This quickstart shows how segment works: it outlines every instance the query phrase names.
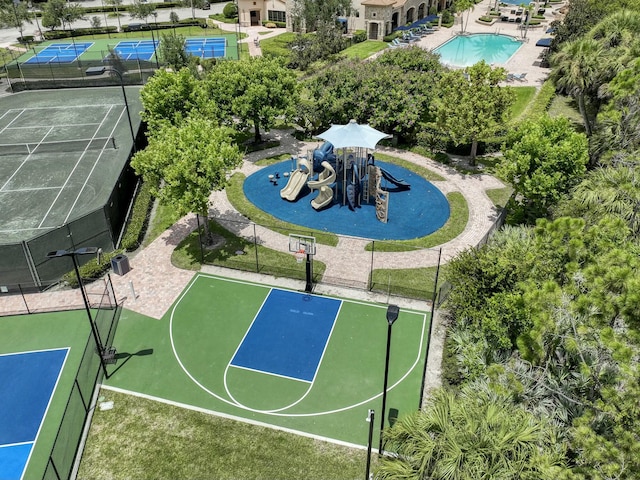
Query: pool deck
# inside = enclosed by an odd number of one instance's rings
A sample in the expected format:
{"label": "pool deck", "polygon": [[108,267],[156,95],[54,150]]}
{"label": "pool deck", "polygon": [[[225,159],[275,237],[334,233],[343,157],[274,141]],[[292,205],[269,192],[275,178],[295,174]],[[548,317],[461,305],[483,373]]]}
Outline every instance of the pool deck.
{"label": "pool deck", "polygon": [[[504,67],[509,73],[518,74],[526,73],[525,81],[509,81],[509,85],[532,86],[538,87],[547,79],[551,69],[540,67],[541,55],[546,49],[535,45],[540,38],[551,37],[545,33],[551,22],[558,17],[556,12],[562,5],[558,4],[545,10],[545,20],[541,26],[528,29],[522,47],[504,64],[494,64],[494,66]],[[499,19],[491,25],[485,25],[477,22],[478,18],[485,15],[494,2],[490,0],[482,0],[469,14],[469,19],[465,32],[469,34],[480,33],[504,34],[522,39],[523,33],[519,23],[509,22],[504,22]],[[461,32],[460,23],[460,18],[456,16],[456,24],[450,28],[441,28],[432,34],[424,36],[418,42],[412,43],[427,49],[433,50]],[[502,15],[511,16],[511,10],[518,10],[517,6],[509,5],[500,8]],[[467,12],[462,16],[467,24]]]}

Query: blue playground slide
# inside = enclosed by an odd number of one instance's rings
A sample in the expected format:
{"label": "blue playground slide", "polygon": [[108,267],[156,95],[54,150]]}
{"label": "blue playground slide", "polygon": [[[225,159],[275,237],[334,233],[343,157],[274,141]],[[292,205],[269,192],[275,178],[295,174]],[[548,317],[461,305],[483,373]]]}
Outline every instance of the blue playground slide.
{"label": "blue playground slide", "polygon": [[380,167],[380,171],[384,179],[396,186],[399,191],[401,191],[410,189],[410,184],[403,180],[397,179],[387,171],[381,168]]}
{"label": "blue playground slide", "polygon": [[333,151],[333,145],[329,142],[324,142],[321,146],[313,151],[313,167],[314,171],[318,171],[322,170],[321,164],[325,161],[329,162],[334,168],[336,164],[336,156]]}

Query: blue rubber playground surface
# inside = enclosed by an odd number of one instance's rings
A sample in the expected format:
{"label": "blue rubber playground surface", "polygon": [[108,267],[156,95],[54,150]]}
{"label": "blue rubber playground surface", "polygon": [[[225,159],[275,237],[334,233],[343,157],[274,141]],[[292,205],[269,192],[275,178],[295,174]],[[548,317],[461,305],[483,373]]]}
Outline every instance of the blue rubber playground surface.
{"label": "blue rubber playground surface", "polygon": [[274,289],[269,293],[231,362],[233,366],[307,382],[313,382],[319,366],[341,305],[339,300]]}
{"label": "blue rubber playground surface", "polygon": [[[264,168],[248,177],[244,183],[244,194],[255,206],[279,219],[301,226],[334,233],[378,240],[405,240],[422,237],[431,234],[443,226],[449,218],[450,212],[449,204],[445,196],[432,184],[419,175],[402,167],[376,160],[376,166],[381,167],[397,179],[403,180],[410,185],[410,189],[401,191],[392,185],[382,182],[382,186],[389,188],[388,222],[384,223],[376,219],[375,203],[364,204],[352,211],[335,200],[330,207],[317,211],[311,205],[311,201],[317,194],[317,190],[312,193],[306,185],[294,203],[281,198],[280,192],[287,184],[287,179],[282,175],[291,170],[291,162],[287,160]],[[269,175],[280,176],[275,185],[269,179]]]}
{"label": "blue rubber playground surface", "polygon": [[17,480],[22,479],[59,379],[69,350],[65,348],[59,349],[0,355],[0,479],[5,480]]}
{"label": "blue rubber playground surface", "polygon": [[85,43],[79,42],[73,43],[54,43],[45,47],[42,51],[38,52],[23,63],[30,64],[68,63],[73,62],[89,48],[94,44],[90,42]]}
{"label": "blue rubber playground surface", "polygon": [[226,48],[226,39],[222,36],[217,38],[191,38],[186,40],[185,45],[185,50],[188,55],[204,58],[219,58],[225,56]]}
{"label": "blue rubber playground surface", "polygon": [[151,40],[144,40],[142,41],[123,41],[118,43],[114,48],[114,50],[122,60],[143,60],[147,61],[151,60],[157,49],[159,42]]}

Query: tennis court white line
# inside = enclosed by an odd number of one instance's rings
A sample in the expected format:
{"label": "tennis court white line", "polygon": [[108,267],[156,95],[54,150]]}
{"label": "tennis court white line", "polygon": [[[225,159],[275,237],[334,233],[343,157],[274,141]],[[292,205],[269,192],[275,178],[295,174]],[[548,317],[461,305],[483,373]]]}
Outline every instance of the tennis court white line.
{"label": "tennis court white line", "polygon": [[[82,122],[84,123],[72,124],[58,124],[53,126],[51,125],[37,125],[21,126],[11,127],[6,130],[9,130],[31,129],[35,128],[64,127],[90,126],[93,125],[101,125],[98,123],[90,123]],[[30,142],[21,142],[24,143],[32,143]]]}
{"label": "tennis court white line", "polygon": [[[26,111],[44,110],[59,109],[57,110],[63,109],[59,106],[42,106],[38,107],[27,107],[20,109],[21,108],[10,109],[6,112],[19,111],[23,112]],[[114,104],[107,103],[109,104],[89,104],[69,105],[64,107],[64,110],[67,110],[71,108],[92,108],[104,106],[113,106]]]}
{"label": "tennis court white line", "polygon": [[[24,165],[29,159],[31,157],[31,153],[29,153],[24,159],[19,166],[15,169],[13,173],[5,183],[0,188],[0,192],[4,191],[4,189],[9,183],[17,174],[18,172]],[[50,134],[54,127],[51,127],[45,135],[40,141],[37,145],[38,145],[43,142],[45,137]],[[40,223],[39,227],[42,225]]]}
{"label": "tennis court white line", "polygon": [[52,229],[56,227],[44,227],[40,228],[36,227],[32,227],[34,228],[30,228],[12,229],[6,230],[0,229],[0,233],[4,233],[4,232],[8,233],[12,233],[26,231],[31,231],[38,230],[47,231]]}
{"label": "tennis court white line", "polygon": [[[42,226],[45,221],[62,193],[69,182],[73,174],[76,170],[80,164],[88,149],[88,144],[76,162],[73,168],[69,174],[66,180],[45,214],[44,215],[38,227],[42,227]],[[92,139],[96,137],[99,127],[94,133]],[[102,125],[106,119],[105,115],[101,124]],[[67,222],[63,222],[62,225]]]}
{"label": "tennis court white line", "polygon": [[0,445],[0,449],[3,448],[7,447],[12,447],[24,445],[34,444],[34,441],[24,441],[26,442],[21,442],[4,444]]}
{"label": "tennis court white line", "polygon": [[25,192],[34,191],[49,190],[53,190],[61,188],[62,187],[55,186],[57,187],[42,187],[24,188],[18,189],[0,190],[4,193]]}
{"label": "tennis court white line", "polygon": [[8,111],[7,112],[7,113],[11,112],[15,110],[20,112],[0,131],[0,133],[2,133],[12,126],[11,125],[27,110],[25,109],[12,109]]}
{"label": "tennis court white line", "polygon": [[[82,186],[77,195],[75,200],[69,209],[67,215],[62,223],[63,225],[67,223],[70,217],[72,212],[79,200],[89,180],[101,158],[104,152],[104,147],[99,154],[94,162],[93,166],[88,174],[87,174]],[[125,112],[124,106],[121,113],[113,127],[108,138],[112,138],[117,127]],[[102,124],[95,130],[92,140],[97,137],[96,136],[99,131]],[[109,109],[109,110],[104,117],[102,122],[103,124],[107,117],[111,112],[113,107]],[[89,145],[87,145],[84,153],[83,151],[83,157],[86,152]]]}

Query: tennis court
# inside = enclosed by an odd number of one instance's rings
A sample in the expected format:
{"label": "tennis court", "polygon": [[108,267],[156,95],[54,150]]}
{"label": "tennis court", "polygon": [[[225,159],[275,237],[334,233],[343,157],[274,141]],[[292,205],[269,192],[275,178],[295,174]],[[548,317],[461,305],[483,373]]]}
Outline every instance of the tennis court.
{"label": "tennis court", "polygon": [[[372,408],[380,415],[387,336],[386,305],[315,295],[204,274],[197,274],[171,309],[160,321],[127,311],[123,311],[115,342],[119,351],[140,352],[153,349],[153,356],[135,356],[118,366],[116,373],[106,382],[108,387],[152,397],[242,420],[287,430],[313,437],[356,446],[366,445],[368,436],[367,412]],[[403,309],[394,325],[391,346],[386,423],[418,408],[427,341],[429,318],[425,312]]]}
{"label": "tennis court", "polygon": [[226,56],[226,48],[227,42],[225,37],[214,37],[212,38],[190,38],[185,41],[185,50],[188,55],[204,58],[218,58]]}
{"label": "tennis court", "polygon": [[[56,437],[59,431],[61,422],[90,333],[90,328],[84,311],[69,311],[25,316],[3,317],[0,323],[0,478],[10,480],[26,478],[42,478]],[[56,466],[65,472],[72,462],[75,446],[67,438],[69,458]],[[83,390],[84,395],[91,395],[92,385]],[[64,436],[71,432],[64,430],[60,439],[65,445]],[[63,449],[57,453],[63,457],[67,457]],[[81,430],[83,421],[81,416],[79,424]]]}
{"label": "tennis court", "polygon": [[158,41],[148,40],[143,40],[139,41],[123,41],[118,43],[114,48],[114,50],[122,60],[144,60],[148,61],[152,59],[155,53],[159,43]]}
{"label": "tennis court", "polygon": [[0,355],[0,426],[0,471],[2,479],[18,479],[22,478],[48,408],[62,371],[69,349],[54,349],[52,350],[24,352]]}
{"label": "tennis court", "polygon": [[53,43],[47,46],[42,50],[36,53],[23,63],[30,64],[69,63],[71,63],[78,59],[83,53],[94,44],[90,42],[75,42],[71,43]]}
{"label": "tennis court", "polygon": [[[22,240],[49,230],[102,206],[107,199],[131,151],[133,141],[128,127],[126,111],[121,90],[115,88],[20,93],[0,100],[0,201],[4,207],[0,211],[0,235],[4,243]],[[132,107],[134,126],[138,124],[139,101],[136,89],[129,94]],[[57,249],[52,244],[50,250]]]}

